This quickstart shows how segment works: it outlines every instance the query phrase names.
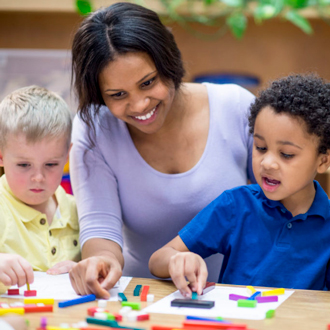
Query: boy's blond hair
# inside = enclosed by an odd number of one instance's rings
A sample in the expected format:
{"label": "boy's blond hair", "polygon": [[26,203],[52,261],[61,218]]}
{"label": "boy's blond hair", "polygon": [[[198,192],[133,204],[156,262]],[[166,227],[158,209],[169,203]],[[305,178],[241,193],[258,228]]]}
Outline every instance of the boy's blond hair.
{"label": "boy's blond hair", "polygon": [[19,89],[6,96],[0,104],[0,148],[2,149],[6,146],[7,140],[9,134],[18,134],[23,133],[26,137],[27,143],[34,143],[45,138],[58,138],[67,134],[67,144],[69,149],[71,141],[71,133],[72,125],[71,114],[67,104],[59,95],[44,88],[34,85]]}

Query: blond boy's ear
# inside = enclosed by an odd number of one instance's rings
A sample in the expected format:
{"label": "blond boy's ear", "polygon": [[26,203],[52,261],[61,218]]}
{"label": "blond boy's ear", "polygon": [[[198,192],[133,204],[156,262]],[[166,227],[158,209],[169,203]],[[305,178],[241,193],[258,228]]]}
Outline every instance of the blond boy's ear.
{"label": "blond boy's ear", "polygon": [[3,156],[1,150],[0,151],[0,167],[3,167]]}
{"label": "blond boy's ear", "polygon": [[330,166],[330,149],[328,149],[326,153],[327,154],[320,154],[319,157],[319,163],[317,171],[319,173],[323,173],[327,171],[327,170]]}

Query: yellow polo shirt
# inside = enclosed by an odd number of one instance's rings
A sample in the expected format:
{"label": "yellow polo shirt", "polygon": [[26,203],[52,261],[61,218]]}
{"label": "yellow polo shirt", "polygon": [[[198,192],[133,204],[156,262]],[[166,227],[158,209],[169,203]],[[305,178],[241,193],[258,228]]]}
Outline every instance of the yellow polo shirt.
{"label": "yellow polo shirt", "polygon": [[25,258],[32,266],[34,270],[41,271],[46,271],[58,262],[68,260],[78,261],[81,259],[79,239],[79,229],[78,218],[75,201],[73,196],[66,193],[60,185],[55,193],[58,204],[58,209],[50,226],[47,223],[46,215],[28,206],[16,198],[13,194],[8,185],[5,175],[0,178],[0,253],[5,253],[18,254]]}

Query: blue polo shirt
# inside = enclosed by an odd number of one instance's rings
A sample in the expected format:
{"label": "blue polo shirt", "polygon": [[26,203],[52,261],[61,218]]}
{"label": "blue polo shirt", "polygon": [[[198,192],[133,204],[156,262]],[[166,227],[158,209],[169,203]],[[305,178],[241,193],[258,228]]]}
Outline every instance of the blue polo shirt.
{"label": "blue polo shirt", "polygon": [[307,213],[294,216],[280,202],[269,200],[264,194],[259,185],[249,185],[227,190],[200,212],[180,231],[179,235],[189,250],[205,258],[216,253],[221,253],[225,256],[218,283],[246,285],[322,290],[330,287],[329,261],[330,257],[330,206],[328,197],[318,182],[314,181],[316,193],[313,203]]}

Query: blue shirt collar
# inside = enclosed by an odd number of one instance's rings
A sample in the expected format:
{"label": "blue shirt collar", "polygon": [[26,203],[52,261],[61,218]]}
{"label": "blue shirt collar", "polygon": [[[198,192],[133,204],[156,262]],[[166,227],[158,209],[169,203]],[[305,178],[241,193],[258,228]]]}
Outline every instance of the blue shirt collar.
{"label": "blue shirt collar", "polygon": [[[316,191],[314,200],[309,210],[305,214],[296,216],[303,220],[304,220],[309,216],[320,216],[326,220],[330,218],[330,210],[329,199],[327,195],[323,189],[318,182],[314,180],[314,186]],[[284,206],[281,202],[268,199],[265,195],[260,186],[259,188],[260,198],[263,204],[268,206],[270,208],[279,208],[283,212],[289,212]]]}

